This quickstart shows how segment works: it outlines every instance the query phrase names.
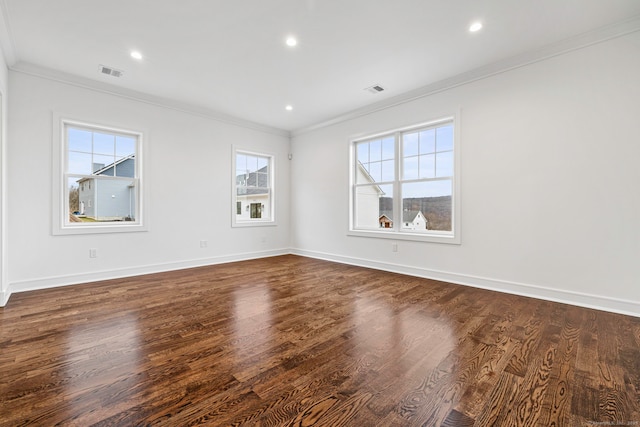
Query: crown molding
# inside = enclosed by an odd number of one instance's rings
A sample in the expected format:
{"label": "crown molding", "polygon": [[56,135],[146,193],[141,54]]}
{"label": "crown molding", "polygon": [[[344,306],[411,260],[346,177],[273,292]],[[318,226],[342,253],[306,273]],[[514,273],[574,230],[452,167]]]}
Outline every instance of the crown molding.
{"label": "crown molding", "polygon": [[279,136],[290,137],[289,131],[269,126],[243,119],[199,106],[141,92],[94,80],[20,61],[9,68],[12,72],[24,74],[78,87],[127,99],[173,110],[254,130]]}
{"label": "crown molding", "polygon": [[558,56],[639,31],[640,31],[640,14],[629,19],[593,30],[537,49],[486,65],[422,87],[348,112],[318,123],[291,131],[291,136],[295,137],[316,130],[370,114],[463,85]]}

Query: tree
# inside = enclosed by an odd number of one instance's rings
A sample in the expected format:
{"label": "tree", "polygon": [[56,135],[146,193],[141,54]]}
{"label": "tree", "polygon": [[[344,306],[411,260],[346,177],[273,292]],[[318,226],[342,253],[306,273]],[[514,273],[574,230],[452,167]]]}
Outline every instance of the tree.
{"label": "tree", "polygon": [[69,212],[72,213],[78,211],[79,211],[79,187],[77,186],[71,186],[69,189]]}

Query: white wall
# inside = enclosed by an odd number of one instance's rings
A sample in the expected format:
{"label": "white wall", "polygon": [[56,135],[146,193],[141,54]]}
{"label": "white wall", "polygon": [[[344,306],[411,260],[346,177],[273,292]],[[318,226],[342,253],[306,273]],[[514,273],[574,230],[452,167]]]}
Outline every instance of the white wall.
{"label": "white wall", "polygon": [[[295,134],[292,140],[292,242],[296,253],[560,301],[640,315],[640,33],[618,38],[317,130]],[[455,245],[400,241],[398,253],[392,253],[389,240],[348,236],[348,138],[414,124],[461,112],[462,236],[462,245]]]}
{"label": "white wall", "polygon": [[[8,252],[10,289],[14,292],[24,290],[262,256],[287,252],[290,244],[289,221],[289,137],[285,133],[265,132],[114,95],[18,72],[10,71],[10,82],[8,168]],[[149,232],[82,235],[53,236],[51,232],[52,202],[52,122],[54,112],[83,121],[145,132],[144,185],[147,193]],[[274,154],[276,158],[276,204],[277,226],[231,228],[232,145],[249,150]],[[97,248],[97,258],[89,259],[89,248]],[[200,248],[200,240],[209,241],[206,248]]]}

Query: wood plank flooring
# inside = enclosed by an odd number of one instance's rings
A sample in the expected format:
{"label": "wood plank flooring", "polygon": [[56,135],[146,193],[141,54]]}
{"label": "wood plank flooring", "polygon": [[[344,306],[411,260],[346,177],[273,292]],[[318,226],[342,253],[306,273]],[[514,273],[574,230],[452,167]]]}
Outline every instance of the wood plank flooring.
{"label": "wood plank flooring", "polygon": [[191,426],[567,426],[640,425],[640,319],[400,275],[294,256],[285,256],[17,294],[0,313],[0,426],[48,425],[81,426]]}

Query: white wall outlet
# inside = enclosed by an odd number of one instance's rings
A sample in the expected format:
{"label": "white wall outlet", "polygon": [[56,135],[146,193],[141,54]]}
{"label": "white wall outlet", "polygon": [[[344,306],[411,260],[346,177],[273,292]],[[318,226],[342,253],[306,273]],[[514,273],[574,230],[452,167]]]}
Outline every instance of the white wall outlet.
{"label": "white wall outlet", "polygon": [[200,240],[200,248],[207,248],[208,246],[208,241],[206,240]]}
{"label": "white wall outlet", "polygon": [[89,258],[97,258],[97,250],[96,248],[93,248],[89,249]]}
{"label": "white wall outlet", "polygon": [[396,243],[392,243],[391,246],[392,252],[398,252],[398,244]]}
{"label": "white wall outlet", "polygon": [[261,243],[266,243],[267,239],[267,238],[266,236],[262,236],[261,239]]}

